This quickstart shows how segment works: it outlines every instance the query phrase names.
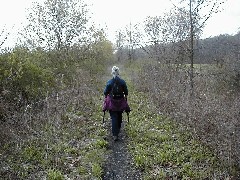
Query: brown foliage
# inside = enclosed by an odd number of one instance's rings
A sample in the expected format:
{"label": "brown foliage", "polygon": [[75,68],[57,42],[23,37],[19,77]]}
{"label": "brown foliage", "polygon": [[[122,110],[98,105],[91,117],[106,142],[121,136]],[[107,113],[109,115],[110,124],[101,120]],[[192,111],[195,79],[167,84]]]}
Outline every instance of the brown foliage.
{"label": "brown foliage", "polygon": [[240,133],[239,129],[240,125],[239,111],[240,103],[240,96],[239,92],[234,92],[225,84],[221,84],[218,78],[219,74],[213,74],[212,71],[200,71],[194,74],[194,94],[190,96],[190,89],[188,69],[187,67],[178,67],[175,65],[146,65],[142,70],[139,77],[135,79],[136,85],[142,90],[149,93],[149,94],[158,106],[160,111],[169,115],[182,124],[183,124],[192,129],[196,137],[209,146],[217,153],[219,158],[223,161],[229,171],[236,174],[240,167],[240,150],[239,152],[240,146]]}
{"label": "brown foliage", "polygon": [[[4,178],[19,178],[18,172],[11,168],[11,164],[7,165],[11,158],[17,158],[16,155],[20,153],[25,143],[35,140],[39,141],[44,147],[48,145],[49,142],[60,142],[62,137],[58,137],[58,131],[51,132],[53,136],[48,136],[47,131],[52,131],[49,127],[54,127],[54,129],[59,130],[64,128],[75,129],[82,126],[81,123],[84,123],[88,121],[88,117],[85,116],[92,111],[89,106],[87,106],[92,97],[98,93],[97,87],[93,86],[93,80],[90,74],[86,71],[79,69],[76,75],[74,81],[66,86],[66,84],[62,84],[62,89],[54,93],[49,94],[43,99],[37,102],[27,103],[22,103],[23,105],[17,108],[14,104],[4,104],[4,100],[0,102],[0,111],[4,111],[0,126],[1,129],[0,134],[0,151],[1,155],[0,162],[0,176]],[[72,121],[70,122],[66,115],[72,112],[84,112],[84,115],[80,115],[75,117],[71,117]],[[18,163],[22,161],[19,158]]]}

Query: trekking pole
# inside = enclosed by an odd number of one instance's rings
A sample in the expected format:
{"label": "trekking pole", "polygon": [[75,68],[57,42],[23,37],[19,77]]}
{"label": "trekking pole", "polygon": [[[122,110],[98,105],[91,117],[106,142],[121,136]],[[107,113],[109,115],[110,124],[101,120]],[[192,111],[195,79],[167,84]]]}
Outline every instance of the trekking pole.
{"label": "trekking pole", "polygon": [[105,110],[104,113],[102,123],[104,123],[105,114]]}

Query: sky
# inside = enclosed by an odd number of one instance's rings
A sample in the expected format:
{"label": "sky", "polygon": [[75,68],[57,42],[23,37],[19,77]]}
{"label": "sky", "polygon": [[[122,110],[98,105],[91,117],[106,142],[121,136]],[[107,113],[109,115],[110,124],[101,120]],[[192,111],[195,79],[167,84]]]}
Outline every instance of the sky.
{"label": "sky", "polygon": [[[107,28],[106,30],[109,40],[114,41],[116,31],[123,28],[131,23],[133,24],[141,22],[148,16],[161,16],[163,13],[168,11],[172,6],[171,0],[85,0],[86,3],[89,4],[89,8],[92,14],[91,16],[96,25],[98,25],[101,27]],[[205,38],[222,34],[228,34],[232,35],[237,33],[240,29],[240,0],[226,0],[222,7],[223,8],[222,12],[213,15],[207,22],[207,24],[204,30],[202,38]],[[0,32],[5,27],[10,33],[8,40],[5,44],[5,46],[12,44],[16,41],[17,33],[21,28],[26,21],[27,10],[31,5],[32,1],[43,1],[41,0],[0,0]]]}

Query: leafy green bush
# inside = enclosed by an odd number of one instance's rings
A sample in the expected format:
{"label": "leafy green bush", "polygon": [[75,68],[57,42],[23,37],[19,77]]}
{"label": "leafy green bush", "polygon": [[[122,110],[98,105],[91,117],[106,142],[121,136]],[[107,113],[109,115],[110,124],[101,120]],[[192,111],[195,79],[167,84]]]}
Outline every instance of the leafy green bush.
{"label": "leafy green bush", "polygon": [[50,87],[52,87],[54,83],[53,77],[51,73],[52,72],[50,72],[35,65],[30,62],[25,62],[22,66],[21,72],[20,73],[15,82],[22,91],[25,92],[28,98],[35,98],[37,97],[46,95],[46,94]]}
{"label": "leafy green bush", "polygon": [[54,82],[53,75],[50,70],[44,69],[33,62],[32,58],[30,53],[23,49],[17,49],[10,53],[0,56],[0,84],[1,86],[0,91],[5,93],[5,99],[12,100],[16,99],[16,97],[22,96],[23,99],[28,100],[32,100],[37,99],[43,96],[54,86]]}

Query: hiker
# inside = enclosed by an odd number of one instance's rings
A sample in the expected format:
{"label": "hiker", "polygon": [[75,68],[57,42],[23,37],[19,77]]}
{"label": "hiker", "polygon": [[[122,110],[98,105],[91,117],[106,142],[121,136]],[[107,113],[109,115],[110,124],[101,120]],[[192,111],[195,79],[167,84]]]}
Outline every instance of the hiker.
{"label": "hiker", "polygon": [[105,98],[103,110],[105,114],[106,109],[107,110],[108,110],[110,114],[112,125],[112,134],[115,142],[118,140],[118,136],[121,128],[122,118],[122,114],[124,111],[128,113],[130,112],[130,109],[127,102],[128,90],[127,86],[125,81],[119,77],[119,69],[117,66],[113,66],[111,74],[112,74],[113,78],[109,80],[108,81],[105,88],[104,92]]}

